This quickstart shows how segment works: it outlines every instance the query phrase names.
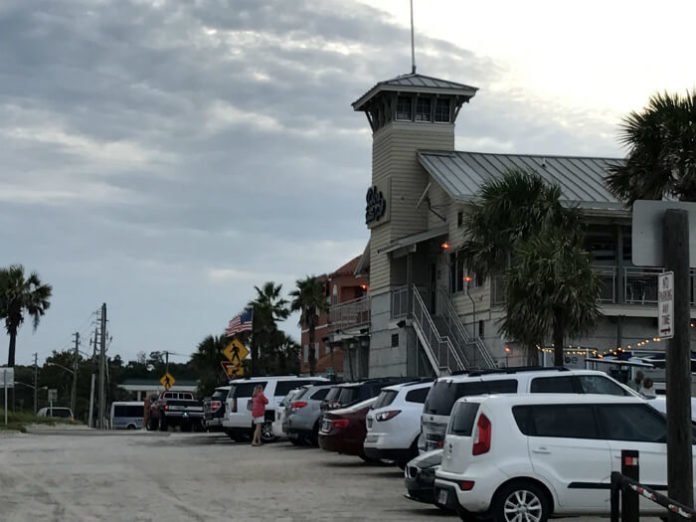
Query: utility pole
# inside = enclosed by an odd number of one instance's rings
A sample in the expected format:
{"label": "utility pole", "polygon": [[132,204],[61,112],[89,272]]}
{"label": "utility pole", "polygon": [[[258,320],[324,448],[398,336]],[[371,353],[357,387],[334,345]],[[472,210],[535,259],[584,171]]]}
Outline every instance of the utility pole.
{"label": "utility pole", "polygon": [[[685,210],[669,209],[664,212],[663,227],[663,257],[666,270],[673,272],[673,336],[669,341],[666,353],[667,437],[667,461],[668,497],[689,507],[693,507],[693,483],[691,405],[691,365],[689,329],[690,316],[689,297],[689,268],[690,264],[689,237],[689,213]],[[675,513],[669,513],[669,521],[680,520]]]}
{"label": "utility pole", "polygon": [[100,347],[99,370],[99,429],[105,429],[105,422],[106,398],[105,375],[106,353],[106,335],[107,313],[107,307],[106,303],[103,303],[101,308],[100,321]]}
{"label": "utility pole", "polygon": [[78,367],[79,351],[80,339],[80,335],[78,331],[74,333],[74,349],[73,372],[73,379],[71,393],[71,408],[74,417],[76,414],[77,387]]}
{"label": "utility pole", "polygon": [[97,349],[98,327],[95,327],[94,336],[92,340],[90,341],[93,348],[92,360],[92,364],[91,383],[90,392],[89,415],[88,425],[90,428],[93,427],[94,421],[94,412],[95,392],[95,388],[97,365]]}
{"label": "utility pole", "polygon": [[34,353],[34,383],[34,413],[36,414],[38,411],[38,354]]}

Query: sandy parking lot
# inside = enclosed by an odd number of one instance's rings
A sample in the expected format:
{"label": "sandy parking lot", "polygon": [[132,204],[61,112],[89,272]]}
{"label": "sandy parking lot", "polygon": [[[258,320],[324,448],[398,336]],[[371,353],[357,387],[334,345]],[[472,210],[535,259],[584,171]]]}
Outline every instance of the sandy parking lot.
{"label": "sandy parking lot", "polygon": [[3,522],[50,521],[283,521],[404,521],[459,520],[441,513],[436,508],[418,504],[403,498],[403,482],[398,468],[369,466],[356,458],[340,456],[316,449],[296,448],[287,443],[277,443],[258,448],[234,443],[223,435],[212,434],[88,433],[0,436],[0,513]]}

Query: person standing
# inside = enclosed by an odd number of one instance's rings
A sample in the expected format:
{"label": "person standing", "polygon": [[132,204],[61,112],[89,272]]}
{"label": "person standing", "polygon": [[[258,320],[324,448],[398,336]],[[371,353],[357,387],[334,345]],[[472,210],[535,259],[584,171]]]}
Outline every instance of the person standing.
{"label": "person standing", "polygon": [[640,370],[638,370],[635,375],[635,376],[632,382],[631,380],[630,386],[636,391],[640,393],[643,385],[644,373]]}
{"label": "person standing", "polygon": [[656,394],[654,388],[654,384],[651,378],[645,378],[643,381],[641,390],[640,391],[641,395],[647,399],[652,399],[656,397]]}
{"label": "person standing", "polygon": [[261,433],[262,427],[265,421],[265,412],[268,401],[263,392],[263,385],[257,385],[254,389],[251,401],[252,401],[252,415],[254,427],[254,432],[252,440],[252,446],[261,446]]}

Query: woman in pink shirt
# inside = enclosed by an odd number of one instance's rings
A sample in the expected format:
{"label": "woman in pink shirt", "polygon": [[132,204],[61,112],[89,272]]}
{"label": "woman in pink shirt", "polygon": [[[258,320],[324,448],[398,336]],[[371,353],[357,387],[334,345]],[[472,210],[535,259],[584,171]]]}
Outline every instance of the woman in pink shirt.
{"label": "woman in pink shirt", "polygon": [[251,401],[252,401],[252,412],[253,422],[255,426],[255,429],[252,440],[252,446],[261,446],[261,433],[262,427],[265,421],[265,411],[268,401],[263,392],[263,386],[257,385],[254,390]]}

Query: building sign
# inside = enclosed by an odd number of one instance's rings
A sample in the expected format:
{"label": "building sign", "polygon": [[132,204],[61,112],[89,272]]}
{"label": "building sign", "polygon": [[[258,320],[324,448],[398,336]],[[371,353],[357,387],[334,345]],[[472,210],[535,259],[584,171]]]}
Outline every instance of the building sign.
{"label": "building sign", "polygon": [[674,315],[674,276],[673,272],[666,272],[658,276],[658,335],[663,338],[672,338],[674,333],[673,325]]}
{"label": "building sign", "polygon": [[369,226],[377,222],[385,216],[386,210],[386,200],[382,192],[375,186],[368,188],[366,196],[366,200],[365,223]]}

